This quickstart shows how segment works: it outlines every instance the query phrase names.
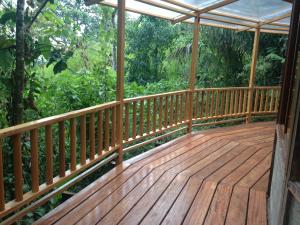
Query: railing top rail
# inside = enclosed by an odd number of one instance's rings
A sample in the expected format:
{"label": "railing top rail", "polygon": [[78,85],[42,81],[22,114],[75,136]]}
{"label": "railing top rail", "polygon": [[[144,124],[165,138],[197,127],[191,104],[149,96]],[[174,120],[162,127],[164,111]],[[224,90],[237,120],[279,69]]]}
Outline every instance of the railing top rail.
{"label": "railing top rail", "polygon": [[253,88],[258,89],[279,89],[282,87],[280,86],[256,86]]}
{"label": "railing top rail", "polygon": [[164,93],[149,95],[136,97],[132,98],[125,99],[124,102],[125,103],[133,102],[141,100],[151,99],[152,98],[168,96],[173,95],[180,94],[188,92],[188,90],[179,90],[181,91],[177,91]]}
{"label": "railing top rail", "polygon": [[110,108],[119,104],[119,102],[117,101],[113,101],[111,102],[102,104],[82,109],[62,114],[45,118],[33,121],[18,125],[2,129],[0,129],[0,138],[4,138],[5,137],[14,135],[19,134],[23,132],[28,131],[44,126],[49,125],[63,121],[71,119],[82,116],[87,114],[92,113],[109,108]]}
{"label": "railing top rail", "polygon": [[[196,88],[195,91],[210,91],[227,90],[247,90],[251,88],[247,87],[220,87],[214,88],[215,87],[211,88]],[[279,89],[282,87],[278,86],[255,86],[254,89]]]}

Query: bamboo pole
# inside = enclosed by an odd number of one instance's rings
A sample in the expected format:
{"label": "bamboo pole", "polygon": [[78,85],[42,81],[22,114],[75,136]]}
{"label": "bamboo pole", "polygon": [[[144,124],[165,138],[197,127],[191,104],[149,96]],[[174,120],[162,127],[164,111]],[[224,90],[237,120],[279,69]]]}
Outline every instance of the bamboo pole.
{"label": "bamboo pole", "polygon": [[189,118],[188,127],[188,132],[190,132],[192,131],[192,127],[193,107],[193,95],[195,88],[196,70],[197,66],[198,52],[198,48],[199,32],[200,24],[199,26],[200,21],[199,14],[195,17],[194,24],[193,44],[192,47],[192,57],[190,74],[189,87],[189,105],[188,114]]}
{"label": "bamboo pole", "polygon": [[259,48],[260,29],[258,27],[255,32],[253,47],[252,55],[252,59],[250,75],[249,83],[248,106],[247,114],[248,114],[246,118],[246,123],[250,123],[251,121],[252,104],[253,100],[253,93],[255,81],[256,69],[257,59]]}
{"label": "bamboo pole", "polygon": [[117,78],[116,87],[117,85],[116,92],[116,100],[119,101],[119,105],[117,107],[116,130],[116,133],[117,143],[119,147],[118,150],[118,163],[121,163],[123,160],[123,112],[124,90],[124,73],[125,45],[125,0],[118,0],[118,25],[117,40],[118,44],[117,45]]}

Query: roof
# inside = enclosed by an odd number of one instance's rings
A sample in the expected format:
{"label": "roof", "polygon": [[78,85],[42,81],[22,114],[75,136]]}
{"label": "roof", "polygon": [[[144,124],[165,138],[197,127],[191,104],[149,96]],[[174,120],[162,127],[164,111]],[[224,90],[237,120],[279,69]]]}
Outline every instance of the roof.
{"label": "roof", "polygon": [[[131,12],[143,14],[169,20],[175,23],[180,22],[193,23],[195,17],[200,13],[200,24],[217,27],[232,29],[240,31],[244,31],[246,30],[253,31],[257,28],[260,28],[262,32],[287,34],[289,29],[290,17],[292,8],[292,4],[287,1],[281,0],[126,0],[126,10]],[[114,7],[117,7],[117,0],[86,0],[87,5],[95,4],[97,3]]]}

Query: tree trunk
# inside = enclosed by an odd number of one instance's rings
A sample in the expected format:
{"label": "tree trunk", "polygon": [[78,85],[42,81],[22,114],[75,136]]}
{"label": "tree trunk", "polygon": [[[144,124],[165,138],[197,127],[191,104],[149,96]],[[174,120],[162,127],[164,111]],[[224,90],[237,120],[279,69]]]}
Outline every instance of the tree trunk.
{"label": "tree trunk", "polygon": [[24,82],[25,66],[24,59],[25,51],[24,18],[24,14],[25,0],[17,0],[16,23],[16,66],[15,70],[12,75],[12,82],[13,86],[12,91],[12,110],[11,125],[19,124],[23,122],[23,117],[24,107],[23,102]]}
{"label": "tree trunk", "polygon": [[[116,60],[117,56],[117,46],[116,46],[117,44],[115,40],[113,41],[112,54],[112,67],[115,72],[117,68],[117,62],[116,64],[117,58]],[[115,21],[116,17],[117,9],[115,9],[112,14],[112,16],[111,20],[114,31],[116,30],[116,19]]]}

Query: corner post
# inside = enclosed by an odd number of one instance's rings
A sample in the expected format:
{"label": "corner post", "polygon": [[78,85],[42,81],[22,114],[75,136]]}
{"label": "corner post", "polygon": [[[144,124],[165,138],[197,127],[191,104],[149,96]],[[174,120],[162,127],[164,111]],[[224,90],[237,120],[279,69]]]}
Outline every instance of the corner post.
{"label": "corner post", "polygon": [[255,31],[254,42],[253,41],[252,57],[251,68],[250,72],[249,85],[247,109],[246,123],[250,123],[251,121],[252,112],[253,106],[253,99],[255,80],[256,72],[257,56],[258,58],[259,44],[260,32],[260,28],[257,28]]}
{"label": "corner post", "polygon": [[123,159],[123,111],[124,89],[124,77],[125,71],[124,73],[125,43],[125,0],[118,0],[118,21],[117,30],[118,28],[117,37],[117,69],[116,92],[116,99],[119,103],[116,108],[116,115],[117,113],[116,120],[116,132],[117,144],[119,145],[118,152],[118,163],[122,163]]}
{"label": "corner post", "polygon": [[195,88],[196,73],[198,56],[198,43],[199,39],[200,21],[200,15],[198,14],[195,18],[193,26],[194,30],[193,31],[193,35],[192,54],[191,65],[189,81],[189,103],[188,114],[189,118],[188,123],[188,130],[189,134],[192,130],[193,109],[193,96]]}

